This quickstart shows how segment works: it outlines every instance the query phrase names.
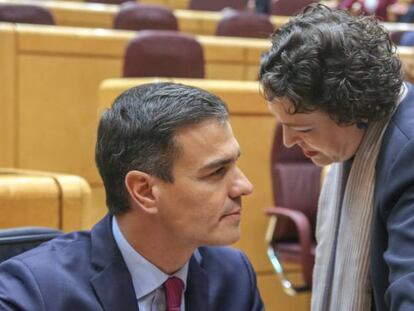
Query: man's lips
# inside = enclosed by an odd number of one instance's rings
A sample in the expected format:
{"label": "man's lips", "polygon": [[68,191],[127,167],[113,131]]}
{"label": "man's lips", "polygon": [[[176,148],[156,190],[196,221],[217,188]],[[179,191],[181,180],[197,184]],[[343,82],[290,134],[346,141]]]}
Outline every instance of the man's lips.
{"label": "man's lips", "polygon": [[222,219],[229,216],[241,215],[241,208],[239,208],[237,209],[232,211],[224,214],[221,218]]}

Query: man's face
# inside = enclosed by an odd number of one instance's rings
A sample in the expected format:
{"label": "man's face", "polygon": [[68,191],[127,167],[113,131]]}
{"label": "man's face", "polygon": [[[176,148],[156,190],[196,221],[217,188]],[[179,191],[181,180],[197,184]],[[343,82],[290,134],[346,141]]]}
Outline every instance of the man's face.
{"label": "man's face", "polygon": [[214,120],[208,120],[198,124],[185,127],[176,132],[175,141],[179,149],[179,154],[173,165],[172,173],[174,177],[174,183],[168,183],[158,179],[155,188],[160,220],[167,233],[176,241],[190,247],[197,247],[205,245],[226,245],[236,242],[240,236],[240,219],[242,210],[241,197],[250,194],[253,188],[250,182],[237,166],[236,162],[240,154],[239,146],[232,132],[229,122],[221,123]]}
{"label": "man's face", "polygon": [[349,126],[339,126],[325,113],[320,111],[316,111],[309,113],[299,113],[291,114],[288,112],[293,110],[293,104],[285,99],[269,103],[269,109],[277,118],[283,127],[283,139],[285,147],[290,147],[297,145],[301,148],[305,156],[309,157],[315,164],[321,166],[328,165],[334,162],[342,162],[347,160],[355,154],[362,140],[365,131],[357,128],[355,125]]}

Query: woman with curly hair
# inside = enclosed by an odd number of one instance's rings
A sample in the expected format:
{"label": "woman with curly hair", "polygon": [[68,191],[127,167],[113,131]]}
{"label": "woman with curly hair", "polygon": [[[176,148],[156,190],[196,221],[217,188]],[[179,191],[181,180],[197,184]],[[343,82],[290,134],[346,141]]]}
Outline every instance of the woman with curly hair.
{"label": "woman with curly hair", "polygon": [[387,310],[414,310],[414,86],[402,81],[401,63],[395,54],[395,47],[390,40],[388,34],[374,17],[353,17],[344,11],[320,5],[310,5],[274,33],[272,40],[272,48],[263,56],[260,71],[260,81],[270,109],[282,125],[284,144],[289,147],[299,145],[307,157],[320,166],[332,164],[323,186],[318,209],[316,235],[317,243],[313,283],[312,310],[352,311]]}

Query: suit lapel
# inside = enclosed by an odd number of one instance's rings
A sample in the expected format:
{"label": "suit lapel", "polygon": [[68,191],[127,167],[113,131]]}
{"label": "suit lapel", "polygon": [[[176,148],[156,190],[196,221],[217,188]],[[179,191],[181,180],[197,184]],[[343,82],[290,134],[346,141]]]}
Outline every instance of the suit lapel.
{"label": "suit lapel", "polygon": [[187,283],[187,287],[185,295],[185,305],[187,310],[207,311],[209,304],[209,281],[208,276],[206,272],[201,265],[193,255],[190,260],[189,266]]}
{"label": "suit lapel", "polygon": [[104,310],[109,311],[117,310],[128,311],[139,311],[131,277],[120,252],[117,247],[112,234],[112,228],[111,217],[107,215],[105,218],[94,227],[91,233],[91,242],[92,246],[91,253],[91,260],[97,271],[90,280],[91,284],[94,289],[99,300]]}
{"label": "suit lapel", "polygon": [[134,292],[130,275],[123,262],[118,261],[118,262],[112,264],[107,267],[100,273],[90,280],[92,284],[104,310],[109,311],[121,310],[124,311],[137,311],[138,309],[137,300]]}

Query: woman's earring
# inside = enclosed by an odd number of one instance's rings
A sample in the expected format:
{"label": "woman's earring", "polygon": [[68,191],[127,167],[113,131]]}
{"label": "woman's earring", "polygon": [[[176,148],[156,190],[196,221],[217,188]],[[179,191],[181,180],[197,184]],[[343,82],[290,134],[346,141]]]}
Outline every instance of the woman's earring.
{"label": "woman's earring", "polygon": [[367,129],[368,125],[368,123],[366,122],[357,122],[356,124],[357,128],[362,130]]}

